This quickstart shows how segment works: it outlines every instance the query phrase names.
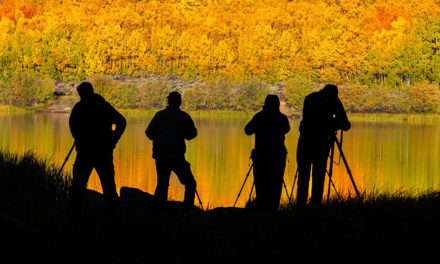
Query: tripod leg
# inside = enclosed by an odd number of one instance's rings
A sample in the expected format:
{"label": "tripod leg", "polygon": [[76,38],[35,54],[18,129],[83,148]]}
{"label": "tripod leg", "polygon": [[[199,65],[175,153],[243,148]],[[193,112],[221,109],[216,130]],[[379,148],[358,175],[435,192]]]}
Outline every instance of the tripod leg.
{"label": "tripod leg", "polygon": [[332,186],[335,191],[336,194],[339,200],[341,199],[341,197],[335,186],[334,182],[331,180],[331,179],[330,177],[330,181],[329,185],[331,183]]}
{"label": "tripod leg", "polygon": [[203,205],[197,190],[195,192],[197,197],[202,210],[203,212],[204,210]]}
{"label": "tripod leg", "polygon": [[291,191],[290,198],[290,200],[293,196],[293,193],[294,189],[298,176],[299,171],[297,167],[297,169],[295,175],[294,180]]}
{"label": "tripod leg", "polygon": [[287,187],[284,180],[283,179],[283,183],[284,189],[286,193],[286,194],[290,205],[291,197],[289,197],[289,193],[288,192]]}
{"label": "tripod leg", "polygon": [[253,182],[253,185],[252,185],[248,200],[248,203],[251,199],[251,195],[252,197],[253,190],[255,186],[255,182]]}
{"label": "tripod leg", "polygon": [[57,178],[61,173],[70,156],[76,144],[76,142],[74,142],[64,161],[60,169],[57,174]]}
{"label": "tripod leg", "polygon": [[332,140],[331,147],[330,162],[328,174],[329,178],[328,189],[327,197],[327,201],[329,200],[331,188],[330,189],[332,181],[332,179],[331,181],[333,171],[334,155],[334,146],[335,142],[336,141]]}
{"label": "tripod leg", "polygon": [[252,163],[249,169],[245,179],[241,188],[235,201],[233,206],[234,208],[240,196],[243,189],[248,178],[253,167],[253,163]]}
{"label": "tripod leg", "polygon": [[360,201],[362,200],[362,198],[359,191],[358,190],[353,177],[347,161],[344,154],[342,150],[342,147],[340,143],[336,137],[335,140],[335,141],[338,147],[342,158],[346,168],[347,172],[348,173],[353,186],[357,196]]}

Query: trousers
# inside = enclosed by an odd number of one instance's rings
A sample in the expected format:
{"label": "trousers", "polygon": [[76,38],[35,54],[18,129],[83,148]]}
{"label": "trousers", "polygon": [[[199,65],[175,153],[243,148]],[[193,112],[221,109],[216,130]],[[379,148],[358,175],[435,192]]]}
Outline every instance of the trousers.
{"label": "trousers", "polygon": [[310,136],[301,134],[299,138],[297,150],[298,177],[297,200],[297,206],[305,206],[307,203],[311,169],[312,171],[312,186],[311,205],[320,205],[322,201],[325,177],[327,166],[327,161],[330,149],[330,139],[326,137],[319,138],[311,137]]}
{"label": "trousers", "polygon": [[119,198],[116,189],[115,180],[114,178],[115,174],[113,162],[113,151],[110,150],[95,152],[83,150],[77,153],[76,159],[73,166],[73,178],[70,193],[70,203],[74,206],[78,206],[81,204],[84,192],[91,173],[94,168],[99,176],[103,192],[105,205],[109,208],[118,206],[119,202]]}
{"label": "trousers", "polygon": [[172,171],[176,174],[181,184],[185,185],[184,205],[187,207],[191,207],[194,205],[194,201],[196,188],[196,182],[190,168],[190,164],[186,161],[184,157],[174,157],[172,158],[156,158],[157,184],[155,192],[155,196],[159,203],[164,203],[167,201],[168,191],[170,176]]}
{"label": "trousers", "polygon": [[261,153],[255,152],[255,155],[253,155],[254,167],[253,171],[256,194],[256,202],[255,200],[256,207],[265,211],[277,211],[279,206],[281,197],[284,172],[286,164],[286,151],[284,150],[271,153]]}

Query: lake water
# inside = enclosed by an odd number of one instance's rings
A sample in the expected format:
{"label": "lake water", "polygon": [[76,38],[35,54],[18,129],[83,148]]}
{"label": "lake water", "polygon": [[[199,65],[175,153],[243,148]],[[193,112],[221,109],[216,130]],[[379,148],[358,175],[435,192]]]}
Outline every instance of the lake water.
{"label": "lake water", "polygon": [[[352,129],[344,135],[343,148],[358,188],[362,190],[388,192],[402,191],[414,193],[440,188],[440,124],[352,122]],[[252,114],[223,113],[191,113],[199,133],[197,138],[187,143],[187,159],[191,164],[198,186],[198,190],[203,203],[209,207],[232,206],[243,182],[250,165],[249,155],[253,145],[253,137],[244,135],[244,127]],[[73,143],[68,126],[68,114],[0,114],[0,149],[22,153],[30,150],[60,166]],[[116,175],[116,182],[118,189],[123,186],[134,187],[153,194],[156,183],[155,165],[152,155],[152,144],[143,133],[151,117],[127,117],[127,128],[115,150],[114,159]],[[286,185],[290,192],[296,170],[296,147],[299,134],[298,130],[299,120],[290,120],[291,130],[286,136],[286,145],[289,153],[285,176]],[[333,179],[339,193],[346,195],[354,192],[347,173],[342,163],[335,167]],[[177,200],[183,200],[184,187],[178,181],[176,176],[172,175],[170,183],[169,198]],[[248,198],[253,179],[250,177],[237,205],[242,207]],[[94,171],[87,187],[101,192],[99,179]],[[74,152],[64,170],[70,172],[75,158]],[[334,159],[338,161],[339,155],[337,151]],[[286,200],[285,191],[282,200]]]}

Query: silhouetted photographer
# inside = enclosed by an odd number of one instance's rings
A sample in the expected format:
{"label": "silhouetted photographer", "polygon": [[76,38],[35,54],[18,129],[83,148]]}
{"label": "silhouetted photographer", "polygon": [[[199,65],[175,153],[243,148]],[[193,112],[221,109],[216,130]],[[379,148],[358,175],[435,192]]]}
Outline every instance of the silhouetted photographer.
{"label": "silhouetted photographer", "polygon": [[327,161],[331,145],[335,137],[336,131],[341,129],[345,131],[349,130],[351,126],[343,106],[338,96],[338,88],[334,85],[326,85],[322,90],[310,94],[304,99],[303,114],[303,118],[299,126],[300,134],[297,151],[298,175],[297,205],[301,207],[307,204],[310,176],[310,172],[312,168],[312,188],[311,205],[319,205],[322,203],[325,175],[327,167]]}
{"label": "silhouetted photographer", "polygon": [[184,201],[185,207],[189,208],[194,205],[194,201],[196,189],[196,182],[190,168],[190,164],[185,159],[186,145],[184,140],[191,140],[197,136],[197,130],[190,115],[180,109],[181,101],[181,95],[177,92],[171,92],[168,97],[168,106],[164,109],[156,113],[145,131],[147,137],[153,141],[153,157],[156,161],[157,179],[157,184],[155,194],[157,200],[159,204],[165,204],[167,200],[168,190],[171,171],[174,171],[180,181],[185,187],[185,192]]}
{"label": "silhouetted photographer", "polygon": [[257,208],[267,211],[274,211],[278,209],[280,203],[287,151],[284,143],[285,135],[290,129],[289,123],[287,117],[279,111],[280,103],[278,96],[274,95],[267,95],[262,111],[258,112],[246,126],[244,131],[248,135],[255,134],[255,148],[252,152],[253,165],[254,169],[254,180],[256,192],[256,199],[255,201]]}
{"label": "silhouetted photographer", "polygon": [[[126,124],[125,118],[98,94],[94,93],[91,83],[87,82],[83,82],[76,88],[80,97],[80,101],[74,106],[70,116],[69,122],[71,133],[74,139],[77,153],[76,159],[73,168],[73,179],[70,194],[70,202],[72,206],[80,206],[88,180],[93,168],[97,171],[102,186],[106,207],[110,208],[119,206],[114,177],[115,174],[113,162],[113,150],[125,130]],[[116,130],[112,129],[115,124]]]}

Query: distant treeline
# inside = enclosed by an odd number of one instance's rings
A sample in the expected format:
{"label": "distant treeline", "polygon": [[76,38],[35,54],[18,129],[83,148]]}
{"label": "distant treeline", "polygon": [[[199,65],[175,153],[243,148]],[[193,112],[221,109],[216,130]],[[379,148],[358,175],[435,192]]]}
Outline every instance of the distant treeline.
{"label": "distant treeline", "polygon": [[239,0],[229,1],[199,0],[107,0],[77,1],[3,0],[0,4],[0,71],[4,76],[16,72],[36,73],[39,77],[66,81],[73,79],[79,80],[98,75],[124,74],[137,77],[147,73],[176,74],[190,79],[217,80],[227,79],[236,82],[257,79],[270,83],[285,81],[299,74],[319,83],[357,83],[371,87],[398,87],[427,81],[433,83],[440,82],[440,3],[436,0],[334,0]]}
{"label": "distant treeline", "polygon": [[[419,112],[438,112],[438,84],[440,79],[440,3],[436,0],[341,0],[337,1],[317,0],[245,0],[223,1],[201,0],[104,0],[82,1],[0,0],[0,62],[1,98],[3,103],[28,106],[53,100],[51,80],[67,81],[122,74],[134,77],[142,77],[151,73],[180,75],[187,79],[202,79],[205,83],[184,91],[188,108],[245,110],[254,109],[260,104],[267,91],[265,83],[286,83],[286,102],[298,112],[304,95],[324,83],[340,84],[342,100],[351,112],[387,112],[396,113]],[[113,83],[101,79],[97,81],[110,101],[122,108],[154,108],[163,105],[162,97],[167,91],[167,85],[159,83],[129,84]]]}
{"label": "distant treeline", "polygon": [[[426,81],[412,85],[403,85],[398,88],[392,88],[384,86],[377,86],[369,87],[365,85],[353,84],[339,85],[339,95],[347,111],[353,113],[440,113],[440,92],[439,85]],[[269,84],[257,79],[237,83],[223,80],[218,82],[199,82],[179,88],[183,96],[183,107],[188,110],[221,110],[254,111],[260,109],[267,94],[274,92]],[[102,95],[117,108],[126,109],[159,109],[166,106],[166,97],[170,91],[177,89],[169,81],[157,79],[134,82],[117,80],[111,76],[100,76],[87,79],[92,82],[96,92]],[[42,79],[28,74],[14,74],[9,80],[0,80],[0,104],[30,107],[38,105],[46,105],[59,102],[62,97],[58,98],[54,95],[55,88],[53,80]],[[281,83],[283,88],[276,92],[286,104],[290,107],[292,112],[301,113],[303,101],[306,95],[323,87],[324,84],[318,83],[299,75]],[[75,97],[76,93],[72,86],[72,92]]]}

